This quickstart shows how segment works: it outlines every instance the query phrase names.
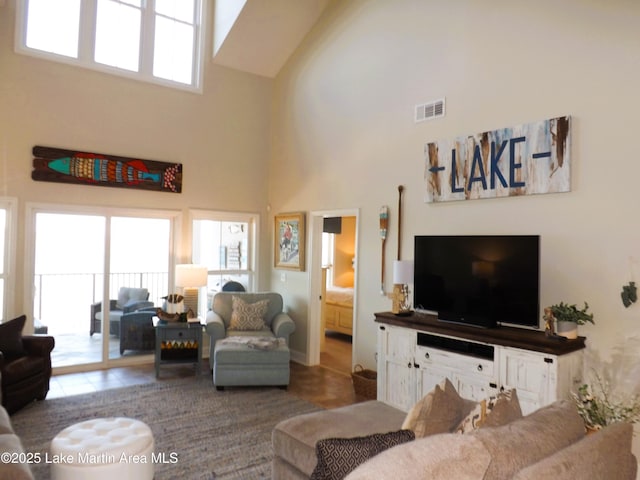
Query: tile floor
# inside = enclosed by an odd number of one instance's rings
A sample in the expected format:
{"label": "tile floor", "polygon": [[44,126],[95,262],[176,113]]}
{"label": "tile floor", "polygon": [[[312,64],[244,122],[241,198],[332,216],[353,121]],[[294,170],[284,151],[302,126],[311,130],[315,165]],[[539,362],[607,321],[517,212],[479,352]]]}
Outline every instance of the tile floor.
{"label": "tile floor", "polygon": [[[350,375],[350,343],[344,339],[327,339],[331,342],[340,342],[328,347],[332,354],[324,358],[325,366],[309,367],[292,362],[291,367],[291,381],[288,391],[292,394],[325,408],[331,408],[351,404],[361,400],[354,393]],[[48,399],[58,398],[66,396],[100,391],[107,389],[191,376],[195,373],[192,365],[167,365],[162,367],[160,378],[156,380],[153,362],[136,366],[113,368],[106,370],[55,375],[51,378]],[[207,362],[202,361],[202,375],[211,375]],[[340,355],[348,351],[349,359],[340,359]]]}

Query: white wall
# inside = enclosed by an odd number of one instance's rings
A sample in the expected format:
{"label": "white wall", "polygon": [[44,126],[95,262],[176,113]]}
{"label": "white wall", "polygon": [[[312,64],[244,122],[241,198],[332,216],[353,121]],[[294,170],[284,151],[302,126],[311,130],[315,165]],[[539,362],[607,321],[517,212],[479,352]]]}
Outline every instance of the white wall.
{"label": "white wall", "polygon": [[[598,324],[581,328],[590,350],[605,358],[627,337],[640,334],[640,304],[625,309],[620,300],[621,287],[640,273],[640,236],[637,185],[640,169],[636,140],[640,99],[637,89],[640,84],[640,4],[631,0],[593,1],[582,0],[500,1],[355,0],[332,3],[321,21],[276,80],[269,200],[274,212],[361,208],[356,362],[374,368],[375,338],[374,312],[390,309],[391,301],[379,294],[381,242],[378,231],[380,206],[390,206],[391,226],[387,246],[387,272],[397,249],[397,185],[404,185],[403,258],[412,257],[414,234],[539,234],[542,238],[541,304],[588,301]],[[572,189],[570,193],[435,204],[424,204],[424,143],[571,114],[573,142]],[[292,339],[294,349],[305,352],[309,273],[289,274],[284,285],[274,270],[271,283],[294,305],[299,330]],[[417,124],[413,122],[413,105],[446,96],[446,118]]]}
{"label": "white wall", "polygon": [[[270,221],[266,212],[266,181],[270,144],[269,132],[272,80],[212,65],[210,51],[206,54],[204,94],[194,94],[16,54],[13,46],[15,1],[0,7],[0,196],[16,196],[19,201],[19,230],[17,258],[24,259],[24,209],[26,202],[46,202],[106,206],[176,209],[186,214],[188,208],[213,209],[261,213],[264,231],[269,231]],[[179,163],[183,163],[183,192],[179,194],[38,182],[31,180],[32,160],[31,148],[35,145],[48,146]],[[16,314],[25,311],[21,286],[23,282],[22,262],[18,262],[14,305]],[[261,248],[264,273],[259,281],[266,288],[271,252],[267,245]],[[179,257],[190,258],[189,241],[187,237],[184,251],[176,252]]]}

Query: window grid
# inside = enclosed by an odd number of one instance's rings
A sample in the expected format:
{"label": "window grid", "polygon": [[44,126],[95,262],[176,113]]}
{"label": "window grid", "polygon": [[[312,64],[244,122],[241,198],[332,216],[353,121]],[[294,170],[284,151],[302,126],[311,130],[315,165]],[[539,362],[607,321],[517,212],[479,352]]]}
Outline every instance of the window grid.
{"label": "window grid", "polygon": [[[27,44],[29,9],[31,5],[38,6],[49,4],[51,0],[20,0],[18,4],[16,22],[16,52],[139,80],[191,91],[201,92],[201,70],[203,33],[200,19],[204,17],[204,0],[179,0],[177,5],[170,0],[82,0],[79,18],[78,39],[75,55],[67,55],[50,51],[40,46],[45,42],[32,46]],[[99,19],[100,5],[126,9],[137,9],[136,4],[140,4],[140,30],[132,35],[140,39],[136,63],[130,59],[125,63],[113,60],[113,55],[108,61],[102,53],[96,59],[96,52],[103,48],[105,38],[109,38],[111,42],[121,41],[119,34],[111,35],[102,28],[102,36],[98,37],[101,23]],[[172,30],[166,30],[171,37],[161,40],[156,38],[156,22],[171,22],[173,26],[190,29],[183,35],[182,47],[177,56],[158,50],[163,47],[174,49],[174,34]],[[165,57],[164,68],[156,69],[154,62],[156,56]],[[125,47],[119,49],[129,55],[133,53],[129,47],[132,43],[127,43]],[[186,8],[190,13],[191,18],[187,20],[184,13],[184,4],[189,4]],[[187,56],[187,60],[178,62],[174,59]],[[156,10],[156,4],[163,6],[160,14]],[[173,6],[174,10],[173,17],[167,6]],[[48,38],[54,36],[54,32],[48,32]],[[181,72],[176,72],[175,68],[181,68]]]}

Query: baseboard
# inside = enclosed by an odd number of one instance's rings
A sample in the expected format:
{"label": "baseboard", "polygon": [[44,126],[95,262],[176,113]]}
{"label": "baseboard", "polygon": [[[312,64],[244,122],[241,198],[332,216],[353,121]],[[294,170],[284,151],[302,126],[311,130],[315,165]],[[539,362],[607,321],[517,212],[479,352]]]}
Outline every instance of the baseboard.
{"label": "baseboard", "polygon": [[290,355],[291,361],[307,366],[309,366],[305,353],[293,350],[290,349]]}

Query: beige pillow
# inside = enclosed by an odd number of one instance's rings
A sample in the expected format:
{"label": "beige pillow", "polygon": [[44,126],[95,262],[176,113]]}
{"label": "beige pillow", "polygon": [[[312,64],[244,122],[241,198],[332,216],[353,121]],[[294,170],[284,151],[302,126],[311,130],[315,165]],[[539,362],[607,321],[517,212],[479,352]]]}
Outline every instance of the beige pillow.
{"label": "beige pillow", "polygon": [[517,394],[516,388],[500,393],[495,400],[490,412],[487,416],[485,421],[482,426],[485,427],[505,425],[522,417],[522,413]]}
{"label": "beige pillow", "polygon": [[229,329],[234,330],[262,330],[265,326],[264,317],[268,307],[269,300],[265,299],[249,304],[237,296],[232,296],[232,312]]}
{"label": "beige pillow", "polygon": [[465,402],[459,395],[449,380],[445,378],[441,383],[435,386],[435,388],[424,397],[410,410],[402,426],[403,429],[409,429],[414,431],[416,438],[419,438],[438,433],[446,433],[451,432],[459,422],[462,416]]}
{"label": "beige pillow", "polygon": [[522,414],[515,388],[490,397],[479,402],[476,406],[456,427],[455,432],[463,434],[470,432],[482,427],[491,426],[500,426],[522,417]]}

